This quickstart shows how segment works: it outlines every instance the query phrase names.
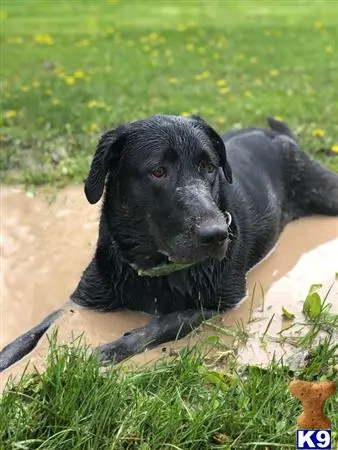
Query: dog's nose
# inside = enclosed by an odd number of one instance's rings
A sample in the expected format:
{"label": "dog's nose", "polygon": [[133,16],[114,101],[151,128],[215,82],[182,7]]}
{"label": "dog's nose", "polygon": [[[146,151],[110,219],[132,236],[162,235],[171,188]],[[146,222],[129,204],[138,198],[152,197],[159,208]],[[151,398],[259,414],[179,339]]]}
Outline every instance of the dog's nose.
{"label": "dog's nose", "polygon": [[228,236],[228,229],[218,225],[202,225],[199,229],[199,235],[202,242],[206,244],[216,244],[225,241]]}

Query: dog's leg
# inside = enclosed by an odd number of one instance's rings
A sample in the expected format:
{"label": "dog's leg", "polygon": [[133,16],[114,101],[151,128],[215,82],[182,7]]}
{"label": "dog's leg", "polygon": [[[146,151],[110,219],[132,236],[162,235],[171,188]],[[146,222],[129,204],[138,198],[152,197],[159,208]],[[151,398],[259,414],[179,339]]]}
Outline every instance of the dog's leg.
{"label": "dog's leg", "polygon": [[40,339],[43,335],[48,329],[57,319],[62,313],[62,309],[58,309],[60,310],[55,311],[42,320],[38,325],[31,329],[27,332],[23,334],[11,342],[0,351],[0,373],[22,358],[34,349]]}
{"label": "dog's leg", "polygon": [[114,361],[116,363],[120,362],[133,355],[173,340],[182,338],[188,334],[194,329],[198,327],[202,322],[220,313],[213,310],[196,311],[198,310],[188,310],[186,311],[172,313],[158,317],[145,326],[128,332],[119,339],[113,342],[98,347],[95,351],[102,362]]}

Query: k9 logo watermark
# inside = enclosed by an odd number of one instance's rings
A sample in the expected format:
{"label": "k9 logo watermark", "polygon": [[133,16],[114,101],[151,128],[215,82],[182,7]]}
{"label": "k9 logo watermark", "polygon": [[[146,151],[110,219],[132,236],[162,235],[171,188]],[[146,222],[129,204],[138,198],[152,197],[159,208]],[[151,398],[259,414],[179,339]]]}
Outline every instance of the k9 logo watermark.
{"label": "k9 logo watermark", "polygon": [[296,432],[296,436],[297,444],[296,446],[297,450],[310,449],[316,450],[323,449],[327,449],[332,450],[332,437],[330,429],[324,430],[320,429],[318,430],[298,429]]}

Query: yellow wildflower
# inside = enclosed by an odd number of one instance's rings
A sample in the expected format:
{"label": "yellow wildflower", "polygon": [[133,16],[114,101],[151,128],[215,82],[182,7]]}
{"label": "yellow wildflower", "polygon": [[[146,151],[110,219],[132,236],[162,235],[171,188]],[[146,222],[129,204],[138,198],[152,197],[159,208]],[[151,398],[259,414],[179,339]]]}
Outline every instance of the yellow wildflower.
{"label": "yellow wildflower", "polygon": [[23,92],[28,92],[30,91],[30,87],[25,85],[21,86],[20,90]]}
{"label": "yellow wildflower", "polygon": [[319,20],[314,23],[314,28],[317,30],[322,30],[324,26],[324,23],[321,21]]}
{"label": "yellow wildflower", "polygon": [[168,79],[169,83],[172,84],[177,84],[179,80],[177,78],[173,77],[172,77]]}
{"label": "yellow wildflower", "polygon": [[196,46],[192,43],[187,43],[186,45],[186,49],[189,51],[193,51],[195,47]]}
{"label": "yellow wildflower", "polygon": [[220,58],[219,53],[215,52],[217,53],[213,53],[213,59],[218,60]]}
{"label": "yellow wildflower", "polygon": [[334,144],[331,146],[331,150],[336,153],[338,153],[338,144]]}
{"label": "yellow wildflower", "polygon": [[332,54],[334,50],[332,46],[330,45],[331,46],[326,46],[325,48],[325,52],[329,54]]}
{"label": "yellow wildflower", "polygon": [[195,79],[198,81],[200,81],[209,77],[210,76],[210,72],[207,70],[205,71],[204,71],[199,74],[195,75]]}
{"label": "yellow wildflower", "polygon": [[283,121],[283,117],[278,115],[275,115],[274,118],[279,121]]}
{"label": "yellow wildflower", "polygon": [[225,120],[223,117],[219,117],[217,120],[218,124],[223,125],[224,125],[226,121]]}
{"label": "yellow wildflower", "polygon": [[251,91],[250,90],[246,90],[245,92],[244,90],[244,96],[248,98],[254,97],[253,96],[253,95]]}
{"label": "yellow wildflower", "polygon": [[36,88],[40,86],[40,82],[36,80],[34,80],[32,84],[34,88],[35,87]]}
{"label": "yellow wildflower", "polygon": [[34,41],[39,44],[51,45],[54,43],[54,39],[47,33],[45,34],[38,34],[34,36]]}
{"label": "yellow wildflower", "polygon": [[325,131],[323,129],[317,128],[313,130],[312,135],[313,137],[317,137],[320,138],[324,137],[325,133]]}
{"label": "yellow wildflower", "polygon": [[7,119],[11,119],[17,117],[18,114],[17,111],[13,110],[9,110],[5,112],[4,117]]}
{"label": "yellow wildflower", "polygon": [[227,83],[225,79],[220,79],[216,81],[216,86],[221,87],[223,87],[227,85]]}
{"label": "yellow wildflower", "polygon": [[75,81],[75,77],[73,76],[66,76],[64,79],[65,83],[70,86],[74,85],[76,80]]}
{"label": "yellow wildflower", "polygon": [[99,127],[97,123],[92,123],[87,126],[87,131],[90,133],[94,133],[99,131]]}
{"label": "yellow wildflower", "polygon": [[228,93],[229,92],[229,88],[227,87],[223,87],[219,90],[220,94],[224,94],[223,95]]}
{"label": "yellow wildflower", "polygon": [[95,108],[104,108],[106,107],[106,103],[102,101],[101,101],[92,100],[87,103],[88,108],[92,109]]}
{"label": "yellow wildflower", "polygon": [[270,75],[273,77],[275,77],[279,75],[279,71],[277,69],[274,69],[270,70]]}
{"label": "yellow wildflower", "polygon": [[48,89],[45,91],[46,95],[50,95],[49,96],[53,94],[51,93],[53,93],[51,89]]}
{"label": "yellow wildflower", "polygon": [[88,39],[83,39],[79,41],[78,41],[76,45],[79,47],[84,47],[90,45],[90,40]]}
{"label": "yellow wildflower", "polygon": [[79,79],[85,78],[85,74],[82,70],[78,69],[74,72],[74,75],[73,73],[74,78]]}
{"label": "yellow wildflower", "polygon": [[189,114],[191,113],[187,112],[184,111],[179,114],[184,117],[188,117],[191,115]]}
{"label": "yellow wildflower", "polygon": [[251,64],[256,64],[258,62],[258,58],[256,57],[251,57],[249,60]]}
{"label": "yellow wildflower", "polygon": [[57,105],[61,103],[61,101],[57,98],[53,98],[51,101],[51,102],[53,105]]}

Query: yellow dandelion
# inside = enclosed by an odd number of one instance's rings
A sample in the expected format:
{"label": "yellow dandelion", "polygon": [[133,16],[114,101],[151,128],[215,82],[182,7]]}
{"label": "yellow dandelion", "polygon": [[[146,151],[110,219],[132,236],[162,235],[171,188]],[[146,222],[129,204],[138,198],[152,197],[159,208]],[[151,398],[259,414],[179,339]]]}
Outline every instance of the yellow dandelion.
{"label": "yellow dandelion", "polygon": [[75,77],[73,76],[65,76],[64,80],[67,85],[70,86],[74,85],[76,81]]}
{"label": "yellow dandelion", "polygon": [[210,76],[210,72],[207,70],[206,70],[202,72],[196,75],[195,74],[195,79],[198,81],[200,81],[209,77]]}
{"label": "yellow dandelion", "polygon": [[331,147],[331,151],[336,152],[334,153],[338,153],[338,144],[333,144]]}
{"label": "yellow dandelion", "polygon": [[213,55],[213,59],[218,60],[220,57],[218,53],[216,52],[214,53],[213,53],[212,57]]}
{"label": "yellow dandelion", "polygon": [[88,39],[83,39],[79,41],[75,44],[79,47],[83,47],[91,45],[90,44],[90,40]]}
{"label": "yellow dandelion", "polygon": [[30,87],[25,85],[21,86],[20,90],[23,92],[28,92],[30,91]]}
{"label": "yellow dandelion", "polygon": [[227,87],[223,87],[219,90],[220,94],[224,95],[228,93],[229,92],[229,88]]}
{"label": "yellow dandelion", "polygon": [[169,83],[172,84],[178,84],[179,81],[178,78],[172,77],[168,79]]}
{"label": "yellow dandelion", "polygon": [[314,23],[314,28],[317,30],[322,30],[324,27],[324,23],[321,21],[319,20]]}
{"label": "yellow dandelion", "polygon": [[329,54],[332,54],[334,51],[333,47],[330,45],[331,46],[326,46],[325,48],[325,52]]}
{"label": "yellow dandelion", "polygon": [[258,62],[258,58],[256,57],[251,57],[249,60],[251,64],[256,64]]}
{"label": "yellow dandelion", "polygon": [[253,96],[253,95],[251,91],[250,90],[246,90],[245,92],[244,90],[244,96],[248,98],[254,97]]}
{"label": "yellow dandelion", "polygon": [[179,114],[184,117],[188,117],[191,115],[189,114],[191,113],[187,112],[184,111]]}
{"label": "yellow dandelion", "polygon": [[221,87],[223,87],[227,85],[227,83],[225,79],[220,79],[216,81],[216,86]]}
{"label": "yellow dandelion", "polygon": [[277,77],[279,75],[279,71],[276,69],[271,69],[273,70],[269,70],[271,71],[269,72],[272,77]]}
{"label": "yellow dandelion", "polygon": [[79,79],[83,79],[85,77],[85,73],[80,69],[77,69],[74,73],[74,75],[73,73],[74,78]]}
{"label": "yellow dandelion", "polygon": [[325,133],[325,131],[323,129],[317,128],[313,130],[312,135],[313,137],[317,137],[320,138],[324,137]]}
{"label": "yellow dandelion", "polygon": [[34,36],[34,41],[39,44],[50,45],[51,45],[54,43],[54,39],[47,33],[45,34],[38,34]]}
{"label": "yellow dandelion", "polygon": [[45,91],[46,95],[50,95],[49,96],[53,94],[52,90],[50,89],[48,89]]}
{"label": "yellow dandelion", "polygon": [[217,120],[218,124],[223,125],[224,125],[226,121],[225,120],[223,117],[219,117]]}
{"label": "yellow dandelion", "polygon": [[95,133],[99,131],[99,127],[97,123],[92,123],[87,126],[87,131],[90,133]]}
{"label": "yellow dandelion", "polygon": [[17,111],[13,110],[9,110],[5,112],[4,117],[7,119],[11,119],[17,117],[18,114]]}
{"label": "yellow dandelion", "polygon": [[105,102],[102,101],[92,100],[87,103],[88,108],[92,109],[95,108],[105,108],[107,106]]}
{"label": "yellow dandelion", "polygon": [[40,82],[36,80],[35,79],[32,83],[32,86],[36,88],[38,88],[40,86]]}
{"label": "yellow dandelion", "polygon": [[187,43],[186,45],[186,49],[189,51],[193,51],[195,47],[196,46],[192,43]]}
{"label": "yellow dandelion", "polygon": [[52,104],[54,105],[58,105],[62,102],[57,98],[53,98],[51,101]]}
{"label": "yellow dandelion", "polygon": [[17,44],[23,44],[24,41],[22,37],[15,37],[14,39],[14,43]]}
{"label": "yellow dandelion", "polygon": [[279,121],[283,121],[283,117],[279,115],[275,115],[274,118]]}
{"label": "yellow dandelion", "polygon": [[153,41],[157,41],[159,37],[159,34],[155,32],[152,33],[148,36],[149,40]]}

